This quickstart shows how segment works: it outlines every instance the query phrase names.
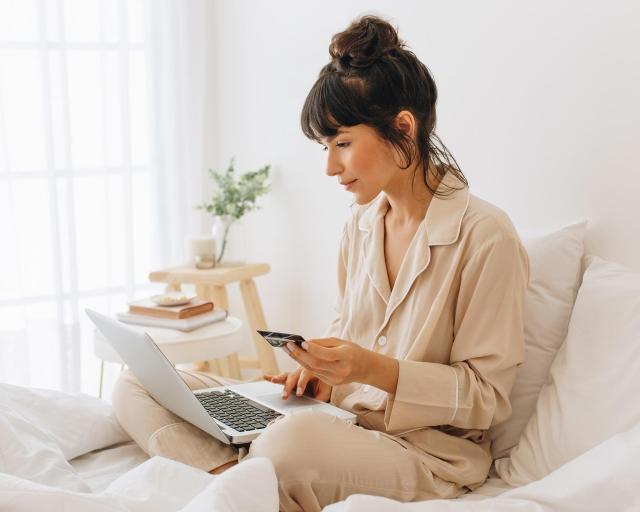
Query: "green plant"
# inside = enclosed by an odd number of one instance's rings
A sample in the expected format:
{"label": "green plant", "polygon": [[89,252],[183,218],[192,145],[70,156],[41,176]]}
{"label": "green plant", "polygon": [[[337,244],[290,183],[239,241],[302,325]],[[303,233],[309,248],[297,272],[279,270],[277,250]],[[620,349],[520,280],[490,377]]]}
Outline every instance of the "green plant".
{"label": "green plant", "polygon": [[269,192],[270,186],[268,182],[270,165],[265,166],[255,171],[249,171],[243,174],[236,181],[234,165],[234,159],[232,159],[225,172],[219,172],[209,169],[209,173],[216,185],[216,189],[209,203],[205,203],[195,206],[196,210],[205,210],[212,215],[221,217],[224,222],[224,232],[222,246],[218,260],[222,259],[226,245],[229,229],[233,223],[251,211],[261,208],[256,204],[257,198]]}

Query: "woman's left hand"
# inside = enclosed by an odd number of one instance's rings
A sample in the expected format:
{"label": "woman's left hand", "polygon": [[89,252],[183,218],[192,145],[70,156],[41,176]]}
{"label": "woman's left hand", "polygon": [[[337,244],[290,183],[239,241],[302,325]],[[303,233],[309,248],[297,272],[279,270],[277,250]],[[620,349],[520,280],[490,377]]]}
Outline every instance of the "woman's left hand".
{"label": "woman's left hand", "polygon": [[353,342],[336,338],[311,339],[303,343],[303,349],[293,343],[289,343],[283,349],[303,367],[319,377],[322,381],[333,386],[353,382],[365,382],[370,366],[368,362],[374,353]]}

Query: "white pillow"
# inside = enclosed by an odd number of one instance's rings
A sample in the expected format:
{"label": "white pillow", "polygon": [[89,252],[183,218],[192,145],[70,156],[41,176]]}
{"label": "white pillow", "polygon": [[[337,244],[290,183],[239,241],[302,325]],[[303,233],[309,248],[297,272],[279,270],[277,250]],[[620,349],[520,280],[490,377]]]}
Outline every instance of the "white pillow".
{"label": "white pillow", "polygon": [[18,413],[0,405],[0,473],[6,473],[29,481],[77,492],[90,492],[89,487],[85,484],[66,460],[62,451],[51,436],[46,432],[29,422]]}
{"label": "white pillow", "polygon": [[27,422],[37,426],[49,436],[59,446],[67,461],[88,452],[130,440],[129,436],[122,428],[115,417],[110,404],[95,397],[80,393],[68,393],[55,390],[30,388],[0,383],[0,407],[13,411]]}
{"label": "white pillow", "polygon": [[528,423],[518,444],[512,451],[510,457],[496,461],[496,469],[501,478],[510,485],[519,486],[539,479],[603,441],[618,433],[631,428],[640,422],[640,295],[640,274],[596,257],[590,257],[571,317],[567,337],[551,367],[550,383],[544,386],[538,398],[535,412]]}
{"label": "white pillow", "polygon": [[524,233],[520,236],[529,256],[530,272],[529,284],[525,298],[525,360],[518,370],[510,398],[513,413],[508,420],[491,428],[488,434],[492,442],[492,454],[494,459],[505,457],[516,444],[527,422],[533,413],[536,401],[541,388],[547,381],[550,366],[567,333],[569,320],[581,277],[581,261],[584,251],[584,236],[587,222],[583,221],[542,236]]}

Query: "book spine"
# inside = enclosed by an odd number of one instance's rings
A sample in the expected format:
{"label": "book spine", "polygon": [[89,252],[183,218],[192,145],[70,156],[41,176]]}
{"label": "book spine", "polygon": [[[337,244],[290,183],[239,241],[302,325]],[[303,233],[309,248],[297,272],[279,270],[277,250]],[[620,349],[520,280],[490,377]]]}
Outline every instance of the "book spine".
{"label": "book spine", "polygon": [[177,312],[169,310],[155,309],[132,305],[129,306],[129,312],[132,314],[142,315],[159,318],[176,319],[181,319],[188,318],[207,312],[212,311],[214,308],[212,303],[207,303],[197,307]]}
{"label": "book spine", "polygon": [[210,318],[204,321],[197,319],[170,319],[145,316],[131,316],[131,313],[117,314],[117,317],[120,321],[131,324],[152,327],[158,327],[174,329],[187,332],[209,324],[225,320],[228,315],[227,310],[218,310],[218,313],[214,315],[212,314]]}
{"label": "book spine", "polygon": [[129,313],[139,315],[141,315],[158,318],[174,319],[178,318],[176,313],[169,310],[157,310],[136,306],[129,306]]}
{"label": "book spine", "polygon": [[186,318],[190,318],[197,315],[208,312],[213,311],[214,307],[213,303],[208,303],[203,305],[196,308],[187,310],[179,312],[178,318],[182,319]]}

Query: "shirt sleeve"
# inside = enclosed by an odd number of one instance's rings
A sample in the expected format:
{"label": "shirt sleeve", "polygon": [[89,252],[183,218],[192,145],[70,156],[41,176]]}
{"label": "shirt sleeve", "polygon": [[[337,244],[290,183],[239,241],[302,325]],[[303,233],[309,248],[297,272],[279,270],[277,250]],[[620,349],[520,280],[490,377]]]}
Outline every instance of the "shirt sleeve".
{"label": "shirt sleeve", "polygon": [[334,306],[335,314],[336,315],[324,334],[324,338],[333,337],[339,337],[341,329],[342,316],[342,307],[346,283],[348,244],[349,239],[347,225],[345,224],[343,231],[338,258],[337,272],[338,280],[338,295]]}
{"label": "shirt sleeve", "polygon": [[399,365],[399,378],[395,395],[389,395],[385,416],[385,425],[390,432],[439,425],[450,425],[461,428],[485,430],[509,417],[511,410],[509,395],[515,379],[517,366],[524,360],[524,298],[529,276],[529,266],[527,253],[517,238],[505,237],[487,243],[476,252],[466,264],[462,272],[454,319],[454,337],[449,364],[400,360]]}

